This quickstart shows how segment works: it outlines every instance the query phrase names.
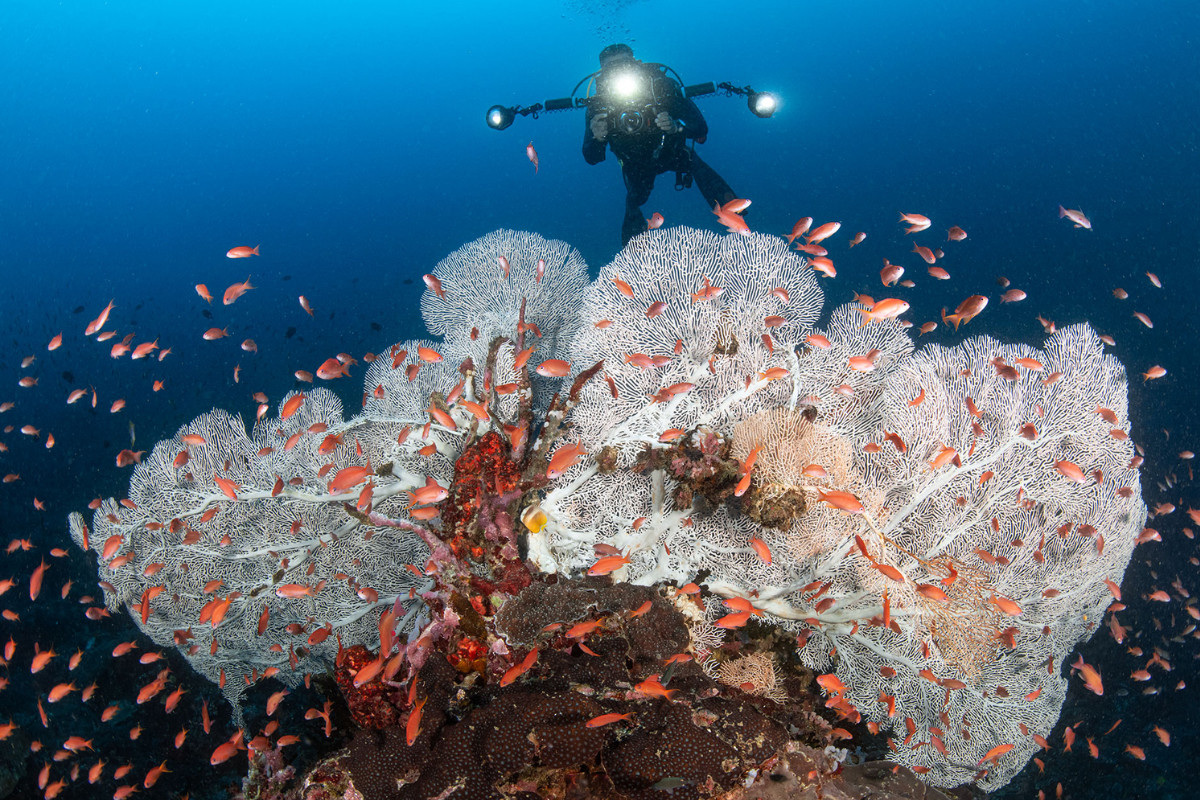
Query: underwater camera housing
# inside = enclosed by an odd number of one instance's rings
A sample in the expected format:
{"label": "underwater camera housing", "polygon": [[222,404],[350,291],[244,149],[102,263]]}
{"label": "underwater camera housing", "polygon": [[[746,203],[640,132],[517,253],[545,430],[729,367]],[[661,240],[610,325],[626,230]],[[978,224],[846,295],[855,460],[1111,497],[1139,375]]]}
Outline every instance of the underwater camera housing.
{"label": "underwater camera housing", "polygon": [[606,113],[610,135],[615,132],[633,136],[651,126],[661,110],[665,108],[674,85],[662,69],[656,69],[659,65],[642,65],[623,63],[607,75],[602,69],[597,78],[597,93],[588,99],[588,104],[594,107],[597,114]]}
{"label": "underwater camera housing", "polygon": [[[757,92],[751,86],[737,87],[728,82],[685,85],[676,71],[666,65],[657,63],[624,63],[607,73],[603,70],[589,74],[578,82],[570,96],[548,100],[529,106],[512,106],[494,105],[488,109],[485,120],[488,126],[496,130],[505,130],[514,122],[517,115],[538,118],[541,111],[558,111],[587,108],[606,113],[610,132],[634,135],[653,125],[657,114],[666,107],[671,94],[682,88],[683,97],[690,98],[716,94],[746,96],[749,110],[759,118],[771,118],[780,105],[778,96],[770,92]],[[589,92],[580,98],[579,91],[587,83]],[[592,83],[597,87],[594,95],[590,93]]]}

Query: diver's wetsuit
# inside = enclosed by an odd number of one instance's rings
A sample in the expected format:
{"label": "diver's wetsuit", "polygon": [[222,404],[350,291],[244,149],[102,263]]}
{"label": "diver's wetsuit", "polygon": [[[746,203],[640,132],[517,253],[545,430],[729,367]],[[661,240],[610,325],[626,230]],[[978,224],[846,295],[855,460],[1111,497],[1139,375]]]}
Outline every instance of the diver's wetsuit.
{"label": "diver's wetsuit", "polygon": [[[623,244],[648,228],[641,207],[649,198],[657,175],[667,172],[691,173],[710,209],[714,203],[723,204],[737,197],[732,189],[719,175],[686,145],[686,138],[703,143],[707,134],[707,124],[694,102],[683,95],[675,81],[663,76],[673,90],[664,109],[682,128],[678,132],[666,134],[649,118],[642,130],[632,135],[615,128],[611,129],[606,141],[598,141],[591,133],[591,122],[599,108],[598,104],[589,105],[585,122],[585,137],[582,150],[585,160],[593,165],[606,159],[606,144],[610,146],[620,162],[627,193],[622,232]],[[610,121],[620,114],[619,110],[609,112]],[[656,158],[654,152],[662,146]]]}

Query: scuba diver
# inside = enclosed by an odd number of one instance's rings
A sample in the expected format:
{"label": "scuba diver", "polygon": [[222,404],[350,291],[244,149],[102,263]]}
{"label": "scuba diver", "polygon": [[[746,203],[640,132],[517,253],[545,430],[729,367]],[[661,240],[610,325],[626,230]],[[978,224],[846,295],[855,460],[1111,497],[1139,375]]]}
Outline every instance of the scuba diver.
{"label": "scuba diver", "polygon": [[582,153],[588,164],[595,165],[606,159],[606,147],[610,147],[620,163],[627,192],[622,232],[622,245],[649,227],[640,207],[649,199],[657,175],[671,171],[676,172],[676,190],[689,189],[694,179],[710,208],[715,204],[723,205],[737,197],[730,186],[688,146],[687,140],[703,144],[708,132],[707,123],[695,103],[684,95],[680,83],[668,76],[665,65],[644,63],[634,58],[632,49],[626,44],[613,44],[603,49],[599,56],[601,69],[596,78],[597,92],[588,104]]}

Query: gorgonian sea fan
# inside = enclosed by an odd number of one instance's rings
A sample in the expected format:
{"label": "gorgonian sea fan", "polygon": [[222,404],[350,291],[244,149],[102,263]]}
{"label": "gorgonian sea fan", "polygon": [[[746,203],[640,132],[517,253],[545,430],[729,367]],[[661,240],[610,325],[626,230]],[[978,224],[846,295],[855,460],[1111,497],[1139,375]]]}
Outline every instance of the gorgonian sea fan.
{"label": "gorgonian sea fan", "polygon": [[[80,514],[70,515],[72,539],[98,554],[98,572],[110,611],[125,606],[142,631],[161,647],[177,647],[199,673],[222,686],[239,719],[248,682],[272,668],[289,684],[332,663],[339,644],[378,646],[378,617],[383,608],[399,604],[399,628],[410,627],[425,604],[409,594],[429,589],[433,584],[407,568],[426,564],[430,544],[394,523],[412,522],[409,494],[431,479],[448,486],[464,440],[471,432],[469,411],[443,402],[458,386],[463,399],[475,400],[475,370],[459,371],[462,358],[475,354],[481,381],[491,339],[515,330],[525,296],[525,319],[551,340],[578,326],[569,304],[587,283],[585,263],[568,245],[529,233],[500,231],[465,246],[438,266],[449,300],[437,299],[425,317],[447,340],[412,340],[398,343],[379,356],[365,375],[364,412],[346,421],[338,397],[321,387],[306,394],[294,414],[283,413],[294,392],[281,399],[278,416],[260,420],[249,437],[241,419],[218,409],[201,416],[156,447],[132,472],[128,507],[109,498],[95,513],[90,530]],[[362,484],[340,493],[329,486],[342,469],[371,466],[371,506],[361,506]],[[515,398],[495,398],[498,419],[510,419],[518,413]],[[513,346],[500,346],[495,368],[511,370]],[[457,424],[453,430],[434,420],[429,408],[444,409]],[[494,259],[507,252],[511,274],[505,277]],[[419,358],[419,347],[443,356],[437,363]],[[236,488],[231,498],[218,486],[218,477]],[[204,444],[187,444],[184,436],[200,436]],[[477,325],[484,333],[472,340],[468,331]],[[390,524],[371,524],[370,512]],[[539,281],[537,260],[546,264]]]}
{"label": "gorgonian sea fan", "polygon": [[[887,729],[910,719],[916,730],[891,756],[942,786],[975,780],[990,790],[1009,781],[1055,724],[1065,695],[1064,660],[1093,630],[1109,599],[1104,580],[1120,581],[1145,517],[1129,442],[1109,431],[1128,427],[1125,371],[1086,324],[1059,330],[1040,350],[979,337],[919,350],[896,320],[865,324],[855,304],[834,309],[824,330],[814,330],[824,300],[814,272],[775,236],[728,236],[675,227],[637,236],[588,286],[584,262],[565,244],[504,230],[466,245],[435,268],[446,295],[422,297],[426,322],[445,339],[399,342],[368,369],[363,413],[346,422],[333,395],[314,390],[293,417],[264,420],[249,438],[239,420],[214,410],[159,446],[133,474],[130,509],[107,500],[93,520],[90,547],[109,556],[98,565],[110,609],[126,604],[147,633],[165,647],[189,627],[194,638],[179,645],[210,679],[224,669],[236,703],[246,675],[276,665],[287,680],[332,658],[331,640],[307,642],[325,624],[348,644],[377,642],[372,609],[426,587],[404,564],[421,565],[444,532],[435,518],[421,541],[409,521],[407,495],[430,478],[447,487],[462,449],[487,429],[502,434],[514,453],[580,444],[586,454],[552,481],[527,464],[520,506],[547,520],[529,527],[529,557],[543,572],[578,573],[594,562],[594,544],[613,545],[630,559],[613,577],[643,584],[701,582],[715,597],[692,629],[700,656],[718,642],[718,598],[748,602],[766,619],[798,635],[799,656],[813,669],[833,672],[846,689],[830,703],[845,717],[861,715]],[[569,363],[578,398],[542,414],[558,381],[528,383],[514,364],[524,350],[532,367],[552,357]],[[330,491],[330,475],[371,463],[375,514],[351,513],[356,495]],[[195,622],[213,579],[217,597],[233,597],[216,629]],[[207,437],[184,468],[172,465],[189,431]],[[289,581],[314,588],[312,595],[279,598],[270,588]],[[513,527],[508,495],[489,500],[489,514]],[[272,628],[257,636],[258,610],[269,603]],[[997,743],[1015,747],[994,763],[980,763]],[[238,483],[236,500],[221,494],[216,477]],[[162,587],[141,623],[141,601],[153,587]],[[442,354],[441,363],[418,359],[421,347]],[[817,331],[831,342],[827,349],[806,343]],[[74,514],[71,530],[82,543],[83,519]],[[1113,411],[1119,425],[1105,422],[1097,407]],[[406,606],[417,625],[420,602]]]}
{"label": "gorgonian sea fan", "polygon": [[[569,572],[587,567],[593,543],[607,543],[631,555],[617,577],[641,583],[688,582],[704,571],[706,588],[722,596],[743,598],[808,639],[800,655],[812,668],[836,671],[858,711],[886,728],[910,717],[919,732],[893,756],[942,786],[975,779],[982,757],[997,743],[1017,745],[978,781],[987,789],[1004,785],[1036,749],[1031,734],[1049,735],[1067,690],[1061,664],[1076,644],[1090,636],[1109,599],[1104,579],[1120,581],[1145,517],[1129,442],[1112,436],[1097,407],[1111,409],[1126,426],[1126,373],[1085,324],[1052,335],[1043,351],[978,336],[954,348],[931,346],[914,354],[911,340],[895,320],[864,325],[856,305],[836,309],[824,334],[833,347],[790,349],[801,341],[817,309],[802,311],[792,329],[766,327],[760,301],[787,272],[781,244],[766,237],[718,237],[675,229],[635,240],[590,289],[584,319],[613,318],[611,329],[583,329],[572,350],[580,365],[601,355],[621,392],[615,400],[603,385],[589,384],[575,418],[581,440],[604,457],[578,465],[555,483],[541,503],[551,520],[530,546],[542,570]],[[739,462],[757,446],[761,473],[742,502],[711,503],[725,444]],[[625,353],[668,353],[676,335],[684,338],[683,354],[659,370],[623,363]],[[718,287],[730,274],[747,275],[746,284],[708,303],[691,302],[705,274]],[[683,316],[659,328],[645,318],[644,307],[660,299]],[[821,500],[823,492],[846,492],[862,509],[851,514]],[[662,403],[646,398],[679,381],[695,387]],[[1059,461],[1075,462],[1090,477],[1078,484],[1054,468]],[[635,302],[618,295],[610,285],[617,272],[634,287]],[[791,300],[819,304],[820,296],[790,285]],[[788,368],[788,374],[768,383],[761,377],[774,364]],[[767,564],[751,545],[752,538],[767,544],[774,558]],[[873,354],[867,370],[851,368],[850,357]],[[685,431],[683,442],[662,440],[670,429]],[[761,344],[763,333],[777,339],[774,354]],[[819,468],[807,472],[793,468],[801,457]],[[894,698],[894,717],[880,696]],[[883,625],[885,589],[890,617]]]}
{"label": "gorgonian sea fan", "polygon": [[[250,679],[274,667],[282,681],[294,686],[304,672],[323,670],[336,654],[339,639],[346,645],[378,641],[378,609],[402,600],[415,614],[421,603],[407,600],[409,591],[426,583],[402,567],[406,563],[421,563],[427,547],[408,532],[365,525],[345,512],[341,502],[354,501],[354,495],[336,497],[326,487],[333,474],[319,475],[322,465],[333,464],[332,472],[358,462],[353,444],[317,453],[326,434],[305,434],[290,451],[283,448],[286,439],[315,425],[328,427],[329,435],[361,435],[377,424],[366,420],[342,421],[341,402],[328,390],[315,389],[292,418],[263,420],[250,438],[241,419],[218,409],[204,414],[154,448],[133,471],[129,493],[134,509],[106,499],[94,515],[90,532],[80,514],[70,515],[71,536],[82,548],[86,531],[91,549],[98,554],[98,571],[109,610],[126,606],[140,629],[160,647],[177,647],[197,671],[222,687],[240,719],[240,701]],[[402,515],[402,479],[377,489],[376,507]],[[237,500],[227,497],[215,483],[216,476],[235,483]],[[308,587],[308,594],[284,597],[276,591],[287,585]],[[186,445],[181,439],[187,435],[204,437],[204,445]],[[190,454],[184,467],[173,466],[180,452]],[[285,478],[285,487],[272,497],[278,478]],[[275,447],[270,454],[258,455],[263,447]],[[380,464],[381,451],[370,454]]]}

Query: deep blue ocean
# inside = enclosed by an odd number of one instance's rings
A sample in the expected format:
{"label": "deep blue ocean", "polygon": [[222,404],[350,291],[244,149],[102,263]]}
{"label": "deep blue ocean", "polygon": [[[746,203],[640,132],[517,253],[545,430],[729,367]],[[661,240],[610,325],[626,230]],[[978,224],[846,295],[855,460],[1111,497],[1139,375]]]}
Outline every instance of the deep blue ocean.
{"label": "deep blue ocean", "polygon": [[[1147,650],[1183,626],[1182,610],[1138,599],[1178,577],[1192,593],[1200,591],[1185,510],[1200,504],[1183,450],[1200,450],[1197,288],[1200,277],[1200,48],[1200,6],[1193,2],[825,3],[630,0],[455,4],[363,3],[97,2],[12,0],[0,5],[0,401],[17,405],[1,415],[0,473],[21,477],[0,487],[0,545],[28,537],[37,549],[0,555],[0,575],[19,584],[0,600],[20,621],[0,621],[0,642],[15,639],[21,651],[0,694],[0,724],[11,718],[45,749],[13,753],[26,772],[11,797],[40,797],[36,773],[67,735],[86,732],[109,765],[135,763],[130,781],[166,758],[172,769],[147,796],[218,797],[244,773],[244,757],[210,769],[208,744],[170,744],[181,726],[198,733],[200,700],[207,698],[227,736],[233,732],[219,694],[175,656],[169,663],[190,691],[175,717],[145,713],[143,739],[128,741],[129,722],[97,729],[96,710],[74,701],[53,707],[48,731],[38,721],[32,693],[49,687],[25,668],[35,640],[66,656],[84,647],[83,667],[69,678],[111,697],[149,681],[158,667],[110,660],[111,646],[140,636],[128,617],[90,623],[75,600],[97,590],[94,567],[69,541],[65,519],[97,496],[125,496],[130,472],[113,463],[131,437],[145,450],[203,412],[219,406],[253,420],[256,390],[276,400],[296,385],[292,375],[342,351],[359,356],[424,333],[418,307],[424,273],[462,244],[498,228],[530,230],[578,247],[595,273],[619,251],[625,189],[614,157],[592,167],[582,159],[583,111],[544,113],[495,132],[483,120],[491,104],[526,105],[568,95],[609,42],[627,42],[641,60],[670,64],[688,84],[720,80],[779,94],[776,116],[759,120],[739,97],[699,97],[711,133],[697,150],[751,206],[750,229],[782,235],[802,216],[842,221],[841,233],[827,243],[839,274],[825,284],[827,311],[863,292],[879,297],[882,258],[904,265],[918,287],[901,291],[917,326],[976,292],[993,298],[985,312],[957,334],[944,324],[920,341],[949,344],[977,334],[1041,344],[1039,314],[1061,326],[1085,320],[1117,342],[1110,349],[1129,369],[1132,436],[1146,451],[1142,490],[1148,505],[1169,501],[1180,509],[1155,521],[1165,541],[1139,547],[1126,575],[1124,622]],[[1104,673],[1108,692],[1096,698],[1074,680],[1042,775],[1032,763],[1001,795],[1030,799],[1062,782],[1068,798],[1183,798],[1200,796],[1189,782],[1199,749],[1197,640],[1169,644],[1174,669],[1152,697],[1124,676],[1142,665],[1102,631],[1080,649]],[[720,230],[697,188],[677,193],[667,173],[644,208],[673,224]],[[932,282],[896,220],[902,210],[934,220],[922,244],[940,247],[951,224],[969,232],[939,263],[953,278]],[[114,298],[109,328],[172,348],[166,361],[115,359],[83,329]],[[360,365],[351,380],[331,382],[351,414],[360,407]],[[42,557],[51,565],[41,599],[29,603],[26,579]],[[102,784],[67,786],[65,797],[110,797],[111,765]],[[999,304],[1001,275],[1029,295],[1022,303]],[[255,289],[229,307],[219,295],[248,276]],[[1060,204],[1090,217],[1091,231],[1057,217]],[[68,392],[91,385],[99,400],[66,405]],[[226,259],[228,248],[260,245],[261,257]],[[1080,724],[1072,753],[1061,752],[1063,726]],[[1146,747],[1144,763],[1120,752],[1126,741]],[[209,327],[228,328],[230,337],[209,342],[200,337]],[[1172,732],[1170,749],[1157,745],[1153,724]],[[1144,384],[1139,375],[1156,364],[1169,374]],[[305,726],[298,700],[283,725]],[[1084,735],[1102,744],[1098,763],[1088,756]],[[531,141],[540,156],[536,175],[524,149]],[[196,296],[198,282],[215,294],[212,306]],[[57,596],[68,577],[76,583],[67,603]],[[47,342],[61,330],[64,346],[48,353]],[[846,240],[857,230],[867,239],[850,251]]]}

